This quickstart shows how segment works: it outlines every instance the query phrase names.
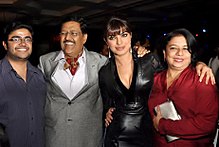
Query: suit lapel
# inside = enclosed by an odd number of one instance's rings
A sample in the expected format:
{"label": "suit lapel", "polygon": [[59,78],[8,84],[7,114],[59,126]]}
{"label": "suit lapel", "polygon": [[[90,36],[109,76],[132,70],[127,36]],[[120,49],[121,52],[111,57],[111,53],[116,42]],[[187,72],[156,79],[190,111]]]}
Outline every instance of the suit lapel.
{"label": "suit lapel", "polygon": [[53,59],[52,57],[50,61],[49,59],[50,64],[49,64],[51,67],[51,71],[49,77],[50,75],[49,81],[50,79],[51,86],[52,84],[55,89],[55,91],[58,91],[56,92],[62,95],[62,96],[67,98],[67,97],[63,91],[61,90],[60,86],[55,83],[52,79],[52,78],[56,72],[59,66],[58,67],[59,63],[59,60],[56,59],[57,55],[58,57],[59,52],[57,52],[57,53],[54,57]]}

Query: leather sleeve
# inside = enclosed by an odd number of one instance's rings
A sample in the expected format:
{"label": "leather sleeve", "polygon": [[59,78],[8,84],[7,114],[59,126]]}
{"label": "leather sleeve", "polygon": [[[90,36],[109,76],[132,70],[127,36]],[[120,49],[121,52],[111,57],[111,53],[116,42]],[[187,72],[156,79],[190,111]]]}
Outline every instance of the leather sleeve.
{"label": "leather sleeve", "polygon": [[112,97],[111,98],[108,92],[108,88],[107,90],[108,86],[107,82],[109,79],[109,78],[107,74],[108,74],[110,73],[106,71],[105,67],[102,67],[100,71],[99,72],[99,83],[100,91],[103,103],[103,107],[106,111],[107,110],[111,107],[113,106],[113,102]]}

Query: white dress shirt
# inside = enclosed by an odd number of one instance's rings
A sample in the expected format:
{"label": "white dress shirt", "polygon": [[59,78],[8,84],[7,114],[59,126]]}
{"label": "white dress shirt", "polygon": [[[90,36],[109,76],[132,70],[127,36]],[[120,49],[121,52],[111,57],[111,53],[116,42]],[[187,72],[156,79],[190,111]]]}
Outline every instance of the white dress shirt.
{"label": "white dress shirt", "polygon": [[86,64],[86,57],[84,49],[83,52],[79,59],[78,58],[79,66],[74,76],[71,73],[69,69],[64,70],[64,65],[66,61],[64,55],[63,51],[60,51],[59,55],[57,56],[55,60],[59,60],[58,68],[57,69],[53,75],[52,79],[56,84],[60,86],[61,90],[65,93],[67,97],[71,100],[75,97],[78,93],[87,83]]}

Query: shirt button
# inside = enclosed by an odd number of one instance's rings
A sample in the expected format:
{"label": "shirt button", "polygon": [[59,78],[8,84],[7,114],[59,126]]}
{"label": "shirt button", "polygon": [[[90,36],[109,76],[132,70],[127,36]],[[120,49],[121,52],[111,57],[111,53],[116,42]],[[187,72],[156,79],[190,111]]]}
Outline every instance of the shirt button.
{"label": "shirt button", "polygon": [[31,136],[32,135],[35,133],[31,132]]}
{"label": "shirt button", "polygon": [[70,100],[68,103],[70,106],[72,104]]}
{"label": "shirt button", "polygon": [[72,119],[70,118],[66,119],[69,121],[72,121]]}

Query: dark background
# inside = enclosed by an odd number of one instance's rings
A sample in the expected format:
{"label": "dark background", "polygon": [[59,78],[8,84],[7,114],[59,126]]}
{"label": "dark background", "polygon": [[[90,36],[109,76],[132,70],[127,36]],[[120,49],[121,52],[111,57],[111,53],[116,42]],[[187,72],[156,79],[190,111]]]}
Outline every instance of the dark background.
{"label": "dark background", "polygon": [[[2,0],[0,3],[0,26],[1,32],[0,36],[2,36],[2,30],[5,25],[11,21],[15,20],[24,20],[33,25],[35,34],[34,36],[33,51],[30,60],[34,65],[38,65],[38,59],[40,55],[56,50],[60,50],[58,32],[59,34],[59,24],[62,18],[70,14],[81,15],[87,19],[88,27],[88,39],[85,45],[89,50],[100,52],[104,43],[102,38],[103,32],[103,27],[109,17],[113,15],[121,15],[128,18],[133,27],[133,45],[137,40],[141,41],[148,39],[150,44],[149,48],[153,51],[156,47],[160,38],[166,33],[174,29],[182,27],[189,29],[196,37],[200,48],[200,59],[207,64],[210,57],[215,55],[213,51],[214,47],[219,46],[219,39],[218,35],[219,31],[219,25],[218,21],[219,15],[219,0],[136,0],[63,0]],[[4,56],[5,52],[2,46],[0,46],[0,59]],[[206,32],[201,31],[205,28]]]}

